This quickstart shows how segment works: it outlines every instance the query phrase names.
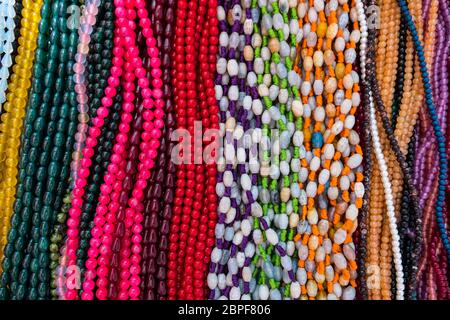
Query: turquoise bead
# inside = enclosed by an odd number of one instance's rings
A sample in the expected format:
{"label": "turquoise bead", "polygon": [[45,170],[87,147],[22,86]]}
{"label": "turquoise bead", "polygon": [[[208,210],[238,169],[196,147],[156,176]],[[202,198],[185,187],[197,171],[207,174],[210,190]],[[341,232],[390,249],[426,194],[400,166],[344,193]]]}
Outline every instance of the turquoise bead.
{"label": "turquoise bead", "polygon": [[321,148],[323,145],[323,135],[319,132],[314,132],[312,135],[311,139],[312,147],[315,148]]}

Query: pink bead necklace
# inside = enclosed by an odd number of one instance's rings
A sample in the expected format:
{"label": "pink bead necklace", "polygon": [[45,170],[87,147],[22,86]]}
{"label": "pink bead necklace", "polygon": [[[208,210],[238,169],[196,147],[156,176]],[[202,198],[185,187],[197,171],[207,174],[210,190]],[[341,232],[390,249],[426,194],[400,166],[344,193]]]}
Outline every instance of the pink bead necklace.
{"label": "pink bead necklace", "polygon": [[[112,252],[113,236],[116,227],[117,215],[120,206],[119,197],[125,175],[126,153],[131,122],[133,118],[134,104],[136,88],[134,84],[136,77],[144,107],[138,170],[125,212],[124,234],[119,255],[120,262],[119,299],[137,299],[140,293],[139,282],[141,253],[143,209],[143,193],[157,154],[163,121],[162,82],[161,78],[160,61],[144,0],[115,0],[115,24],[113,58],[107,87],[104,91],[105,95],[102,100],[102,105],[97,111],[97,115],[92,121],[92,125],[89,129],[78,170],[78,175],[72,195],[71,207],[69,211],[67,248],[68,266],[75,265],[79,234],[78,230],[84,191],[95,146],[106,117],[117,93],[116,89],[121,82],[123,86],[123,112],[110,163],[105,174],[98,202],[86,265],[87,269],[81,297],[84,300],[94,299],[94,294],[99,299],[106,299],[108,294],[108,285],[109,265]],[[139,25],[146,40],[147,52],[150,59],[152,81],[150,90],[150,82],[146,77],[146,72],[136,44],[136,24],[134,20],[139,16]],[[77,289],[68,288],[66,298],[71,300],[79,298]]]}

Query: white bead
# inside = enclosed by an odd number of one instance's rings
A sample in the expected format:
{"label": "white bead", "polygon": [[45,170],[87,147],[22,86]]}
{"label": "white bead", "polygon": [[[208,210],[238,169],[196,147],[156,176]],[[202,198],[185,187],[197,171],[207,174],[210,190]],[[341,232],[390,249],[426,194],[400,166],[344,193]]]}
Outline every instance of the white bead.
{"label": "white bead", "polygon": [[252,273],[250,268],[248,267],[244,267],[242,270],[242,277],[245,282],[250,282],[252,278]]}
{"label": "white bead", "polygon": [[309,181],[306,187],[306,193],[307,197],[314,198],[317,192],[317,183],[313,181]]}
{"label": "white bead", "polygon": [[310,164],[310,170],[315,172],[316,171],[320,168],[320,158],[316,156],[315,156],[311,159]]}
{"label": "white bead", "polygon": [[317,225],[319,230],[319,234],[324,235],[326,235],[329,229],[329,221],[324,219],[323,219],[319,221]]}
{"label": "white bead", "polygon": [[231,187],[231,186],[233,182],[233,175],[231,171],[228,170],[224,172],[223,177],[223,184],[227,187]]}
{"label": "white bead", "polygon": [[324,261],[326,256],[325,249],[321,246],[319,246],[316,250],[315,260],[316,262],[320,262]]}
{"label": "white bead", "polygon": [[330,177],[330,171],[327,169],[322,169],[318,177],[318,180],[319,184],[324,185],[327,183]]}
{"label": "white bead", "polygon": [[233,222],[236,216],[236,209],[232,207],[228,210],[228,211],[226,215],[225,223],[227,223],[228,224]]}
{"label": "white bead", "polygon": [[280,164],[280,171],[282,175],[287,176],[288,176],[290,172],[290,168],[288,162],[286,161],[281,161]]}
{"label": "white bead", "polygon": [[340,52],[344,51],[345,47],[345,41],[343,37],[339,37],[335,39],[335,41],[334,46],[336,51]]}
{"label": "white bead", "polygon": [[315,297],[317,294],[318,289],[317,284],[314,280],[308,280],[307,285],[306,283],[307,293],[309,297]]}
{"label": "white bead", "polygon": [[268,300],[269,296],[269,290],[267,286],[268,285],[263,284],[259,286],[258,291],[260,300]]}
{"label": "white bead", "polygon": [[291,298],[296,299],[298,299],[300,296],[301,291],[300,284],[296,281],[294,282],[292,282],[290,288],[290,294]]}
{"label": "white bead", "polygon": [[268,110],[265,110],[262,114],[261,120],[263,124],[268,124],[266,125],[270,124],[271,120],[271,118],[270,114]]}
{"label": "white bead", "polygon": [[240,179],[241,187],[244,189],[242,190],[247,190],[247,191],[251,189],[252,183],[251,185],[251,180],[248,174],[243,174]]}
{"label": "white bead", "polygon": [[314,208],[312,208],[307,211],[307,216],[308,222],[312,225],[313,225],[317,224],[318,220],[318,214],[316,209]]}
{"label": "white bead", "polygon": [[348,190],[350,187],[350,180],[348,176],[341,176],[341,178],[339,180],[340,189],[346,191],[344,190]]}
{"label": "white bead", "polygon": [[241,226],[242,234],[247,237],[248,236],[250,235],[252,228],[251,224],[249,220],[250,219],[244,219],[243,221],[242,219]]}
{"label": "white bead", "polygon": [[351,130],[349,134],[348,139],[351,145],[356,145],[360,143],[360,139],[358,133],[356,131],[352,130]]}
{"label": "white bead", "polygon": [[339,245],[343,243],[345,240],[347,236],[347,232],[343,229],[339,229],[335,232],[334,237],[334,242]]}
{"label": "white bead", "polygon": [[356,291],[354,287],[349,286],[345,288],[342,295],[343,300],[354,300],[356,295]]}
{"label": "white bead", "polygon": [[325,109],[323,107],[319,106],[315,108],[314,113],[314,119],[319,122],[323,122],[325,118]]}
{"label": "white bead", "polygon": [[307,280],[307,274],[305,269],[303,268],[298,268],[296,274],[296,278],[300,285],[305,285]]}
{"label": "white bead", "polygon": [[281,264],[286,271],[288,271],[292,270],[292,262],[291,258],[287,255],[283,256],[280,258]]}
{"label": "white bead", "polygon": [[227,65],[227,71],[230,77],[238,75],[238,64],[236,60],[234,59],[229,59]]}
{"label": "white bead", "polygon": [[337,187],[329,187],[327,193],[329,199],[332,200],[336,200],[339,195],[339,191]]}
{"label": "white bead", "polygon": [[314,91],[315,95],[322,95],[324,88],[323,81],[321,80],[315,80],[313,86]]}
{"label": "white bead", "polygon": [[263,106],[261,100],[257,99],[252,101],[252,110],[255,115],[261,115],[263,111]]}
{"label": "white bead", "polygon": [[277,233],[272,229],[270,228],[265,231],[265,232],[267,240],[270,244],[274,245],[278,244],[279,239]]}
{"label": "white bead", "polygon": [[342,132],[344,125],[342,121],[338,120],[334,123],[334,124],[331,129],[331,133],[334,133],[332,134],[337,135]]}
{"label": "white bead", "polygon": [[342,296],[342,288],[339,283],[335,283],[333,286],[333,291],[335,295],[339,298]]}
{"label": "white bead", "polygon": [[219,58],[216,63],[216,70],[218,74],[225,74],[227,67],[227,63],[225,59],[226,58]]}
{"label": "white bead", "polygon": [[219,212],[223,212],[224,213],[228,211],[231,205],[231,202],[229,197],[224,197],[220,200],[219,205]]}
{"label": "white bead", "polygon": [[209,273],[207,277],[207,282],[208,288],[212,290],[216,288],[218,283],[218,279],[216,274],[214,273]]}
{"label": "white bead", "polygon": [[335,177],[339,176],[343,168],[343,166],[341,162],[339,161],[333,161],[330,167],[330,170],[331,176]]}
{"label": "white bead", "polygon": [[346,211],[346,219],[348,219],[352,221],[356,220],[356,219],[358,215],[358,209],[354,204],[350,204]]}
{"label": "white bead", "polygon": [[226,276],[222,273],[218,275],[218,288],[222,290],[226,287]]}
{"label": "white bead", "polygon": [[352,101],[349,99],[344,99],[341,104],[341,112],[344,114],[348,114],[350,112],[352,105]]}
{"label": "white bead", "polygon": [[263,243],[263,238],[261,230],[258,229],[253,231],[253,238],[255,245],[258,245]]}
{"label": "white bead", "polygon": [[253,243],[249,242],[248,242],[246,247],[245,248],[244,252],[246,257],[250,257],[250,258],[254,256],[255,250],[255,245]]}
{"label": "white bead", "polygon": [[[260,204],[257,202],[253,202],[251,206],[251,210],[252,216],[257,217],[261,217],[263,214],[262,208]],[[220,209],[220,205],[219,203],[219,207]]]}
{"label": "white bead", "polygon": [[243,148],[238,148],[236,158],[238,163],[241,164],[245,164],[246,160],[246,150]]}
{"label": "white bead", "polygon": [[354,115],[347,115],[347,116],[344,122],[344,127],[347,129],[352,129],[354,126],[356,120]]}
{"label": "white bead", "polygon": [[341,253],[336,253],[332,255],[333,262],[338,270],[341,270],[346,268],[347,266],[347,262],[343,254]]}
{"label": "white bead", "polygon": [[302,131],[295,131],[294,135],[293,136],[293,144],[298,147],[302,145],[304,140],[304,135]]}
{"label": "white bead", "polygon": [[354,261],[356,258],[355,250],[349,245],[347,244],[346,243],[343,247],[343,252],[346,258],[351,261]]}
{"label": "white bead", "polygon": [[[259,58],[255,58],[254,63],[254,70],[256,74],[263,74],[264,72],[264,60],[263,62],[262,58],[258,57]],[[220,73],[219,70],[218,73]]]}
{"label": "white bead", "polygon": [[244,23],[243,29],[245,34],[247,35],[251,35],[253,30],[253,21],[250,19],[246,19]]}
{"label": "white bead", "polygon": [[230,300],[240,300],[241,294],[240,288],[238,287],[232,287],[229,294],[230,294]]}
{"label": "white bead", "polygon": [[353,154],[347,161],[347,165],[350,169],[354,169],[359,166],[362,162],[363,158],[362,159],[362,155],[355,153],[357,154]]}
{"label": "white bead", "polygon": [[363,197],[365,192],[364,185],[362,182],[356,182],[354,186],[354,190],[356,197],[361,198]]}
{"label": "white bead", "polygon": [[325,159],[330,160],[332,159],[335,153],[334,145],[332,144],[327,144],[324,146],[324,150],[323,154]]}
{"label": "white bead", "polygon": [[216,247],[212,250],[211,255],[211,262],[216,263],[218,263],[219,262],[222,255],[222,250]]}
{"label": "white bead", "polygon": [[242,252],[238,252],[236,255],[236,259],[238,267],[239,268],[243,268],[245,263],[245,254]]}
{"label": "white bead", "polygon": [[288,224],[288,216],[285,214],[281,214],[279,215],[278,216],[278,228],[279,228],[283,230],[287,228]]}
{"label": "white bead", "polygon": [[295,251],[295,243],[292,241],[288,241],[286,245],[286,252],[288,256],[293,256],[293,255]]}

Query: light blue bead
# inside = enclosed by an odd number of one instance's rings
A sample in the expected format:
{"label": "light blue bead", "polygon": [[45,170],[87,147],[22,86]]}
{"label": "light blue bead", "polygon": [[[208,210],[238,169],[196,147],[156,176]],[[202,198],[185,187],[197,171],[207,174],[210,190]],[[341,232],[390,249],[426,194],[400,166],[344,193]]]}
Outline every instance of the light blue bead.
{"label": "light blue bead", "polygon": [[323,135],[319,132],[314,132],[312,135],[311,140],[313,148],[321,148],[323,145]]}

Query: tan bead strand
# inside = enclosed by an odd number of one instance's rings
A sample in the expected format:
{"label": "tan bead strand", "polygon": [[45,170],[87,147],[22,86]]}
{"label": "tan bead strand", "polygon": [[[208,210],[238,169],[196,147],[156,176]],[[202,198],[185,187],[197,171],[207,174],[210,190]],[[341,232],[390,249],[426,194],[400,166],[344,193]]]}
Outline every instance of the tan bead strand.
{"label": "tan bead strand", "polygon": [[[377,44],[377,77],[380,84],[381,96],[387,112],[389,117],[392,110],[392,101],[394,92],[395,80],[395,71],[397,67],[398,37],[400,14],[395,2],[390,0],[381,2],[381,23],[380,40]],[[391,299],[391,274],[392,252],[390,244],[390,234],[389,223],[382,224],[382,230],[380,246],[380,276],[381,298],[387,300]],[[399,166],[391,149],[388,147],[383,149],[384,156],[387,161],[388,171],[391,180],[394,204],[397,208],[401,191],[402,178]],[[383,146],[389,146],[388,140],[381,121],[380,117],[377,117],[380,136]],[[383,220],[387,220],[387,212],[383,205]]]}
{"label": "tan bead strand", "polygon": [[[412,90],[412,98],[410,102],[410,106],[405,110],[408,110],[404,123],[409,126],[408,131],[404,130],[406,135],[406,132],[410,132],[408,142],[412,133],[412,129],[416,122],[418,117],[418,113],[423,104],[423,97],[424,95],[422,81],[419,62],[416,55],[414,62],[414,74]],[[422,9],[422,5],[420,0],[413,0],[408,2],[408,5],[412,15],[418,31],[419,38],[422,42],[423,34],[422,28],[423,28],[421,13]]]}
{"label": "tan bead strand", "polygon": [[380,251],[381,227],[383,223],[383,211],[384,203],[383,205],[384,198],[382,181],[378,164],[373,153],[372,154],[373,172],[371,182],[371,191],[369,199],[369,206],[370,208],[368,230],[368,251],[366,265],[366,269],[368,273],[367,286],[368,284],[369,299],[378,300],[381,298],[380,283]]}
{"label": "tan bead strand", "polygon": [[[407,37],[407,41],[405,53],[405,63],[403,91],[397,123],[394,133],[399,143],[400,150],[406,155],[408,150],[408,144],[412,134],[412,130],[413,126],[405,121],[408,116],[410,112],[414,112],[414,110],[411,110],[412,106],[413,106],[411,102],[413,97],[412,92],[414,53],[414,50],[411,36],[408,33]],[[418,110],[415,110],[416,118]],[[415,118],[414,123],[415,125]]]}

